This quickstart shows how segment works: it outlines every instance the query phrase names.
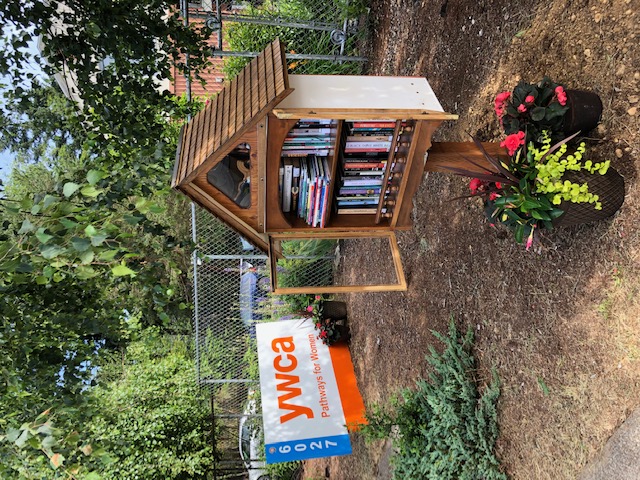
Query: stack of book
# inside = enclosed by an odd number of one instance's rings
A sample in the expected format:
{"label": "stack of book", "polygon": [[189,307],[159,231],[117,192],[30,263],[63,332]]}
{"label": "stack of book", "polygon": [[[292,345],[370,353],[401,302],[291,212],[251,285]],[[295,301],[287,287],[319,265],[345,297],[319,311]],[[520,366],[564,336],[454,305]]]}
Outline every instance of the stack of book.
{"label": "stack of book", "polygon": [[349,121],[345,122],[346,140],[341,163],[341,175],[339,187],[336,197],[337,214],[375,214],[379,203],[380,195],[384,195],[383,186],[384,176],[391,146],[395,127],[395,121]]}
{"label": "stack of book", "polygon": [[285,139],[282,149],[282,157],[305,157],[310,154],[321,156],[328,156],[334,145],[335,124],[331,120],[319,119],[300,119],[291,130]]}
{"label": "stack of book", "polygon": [[327,119],[301,119],[292,128],[285,139],[282,149],[282,165],[280,169],[280,194],[282,211],[286,213],[295,214],[312,226],[324,227],[327,219],[327,202],[330,180],[330,171],[327,156],[331,155],[334,147],[336,127],[335,121]]}
{"label": "stack of book", "polygon": [[297,216],[305,220],[307,224],[313,227],[319,227],[323,228],[326,224],[329,208],[329,195],[331,178],[330,173],[330,167],[326,157],[321,157],[313,154],[300,159],[300,184],[297,205],[292,211],[296,212]]}

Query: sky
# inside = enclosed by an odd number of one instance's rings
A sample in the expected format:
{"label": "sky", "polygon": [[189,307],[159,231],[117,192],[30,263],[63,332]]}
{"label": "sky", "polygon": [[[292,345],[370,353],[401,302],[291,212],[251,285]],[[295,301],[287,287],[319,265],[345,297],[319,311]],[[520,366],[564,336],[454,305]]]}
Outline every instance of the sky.
{"label": "sky", "polygon": [[13,155],[8,152],[4,151],[0,153],[0,178],[5,180],[9,177],[10,171],[10,167],[13,160]]}
{"label": "sky", "polygon": [[[7,151],[0,151],[0,177],[6,184],[11,172],[11,166],[13,162],[14,155]],[[29,42],[27,50],[34,55],[39,54],[36,40]],[[34,63],[31,66],[33,72],[41,76],[45,76],[44,72]],[[11,84],[11,82],[4,76],[0,76],[0,85]],[[6,32],[11,34],[11,28],[7,28]]]}

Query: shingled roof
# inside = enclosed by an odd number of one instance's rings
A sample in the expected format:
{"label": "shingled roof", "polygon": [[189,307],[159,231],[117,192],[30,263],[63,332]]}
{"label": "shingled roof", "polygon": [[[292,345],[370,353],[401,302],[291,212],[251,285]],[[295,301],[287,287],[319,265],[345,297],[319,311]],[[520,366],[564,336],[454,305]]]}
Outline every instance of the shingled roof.
{"label": "shingled roof", "polygon": [[178,188],[194,179],[201,172],[208,171],[232,149],[247,130],[253,127],[276,105],[292,91],[289,87],[283,44],[277,38],[260,55],[256,57],[213,99],[189,122],[182,129],[172,181],[172,186]]}

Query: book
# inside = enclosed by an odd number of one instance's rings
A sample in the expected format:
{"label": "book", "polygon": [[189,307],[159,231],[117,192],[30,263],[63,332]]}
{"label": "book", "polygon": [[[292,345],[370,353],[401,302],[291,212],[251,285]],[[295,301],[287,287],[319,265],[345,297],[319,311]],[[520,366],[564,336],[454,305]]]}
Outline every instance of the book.
{"label": "book", "polygon": [[346,163],[342,165],[342,169],[346,172],[374,171],[379,170],[384,170],[387,165],[386,163],[375,163]]}
{"label": "book", "polygon": [[392,135],[375,135],[359,134],[355,135],[347,136],[347,142],[392,142]]}
{"label": "book", "polygon": [[347,195],[337,196],[336,199],[338,202],[342,200],[348,201],[349,200],[373,200],[377,203],[379,200],[379,195],[374,194],[372,195]]}
{"label": "book", "polygon": [[338,194],[342,196],[353,195],[379,195],[381,192],[381,186],[375,187],[369,187],[355,186],[353,187],[342,187],[338,190]]}
{"label": "book", "polygon": [[346,178],[361,178],[365,176],[372,177],[384,176],[384,170],[361,170],[359,171],[345,171],[343,177]]}
{"label": "book", "polygon": [[356,152],[352,153],[348,152],[344,152],[343,156],[344,162],[348,163],[349,162],[378,161],[376,162],[386,161],[389,155],[387,149],[383,152]]}
{"label": "book", "polygon": [[329,149],[311,149],[307,150],[303,149],[297,149],[295,150],[282,150],[281,155],[284,157],[292,157],[299,156],[305,157],[310,154],[321,156],[329,156]]}
{"label": "book", "polygon": [[381,186],[383,179],[380,177],[368,177],[364,176],[366,177],[348,178],[343,177],[342,182],[342,186]]}
{"label": "book", "polygon": [[282,205],[282,211],[286,213],[290,212],[291,208],[291,193],[293,178],[293,165],[290,160],[285,160],[284,165],[284,178],[283,182]]}
{"label": "book", "polygon": [[353,199],[343,200],[337,201],[337,207],[344,207],[367,206],[378,206],[378,200],[370,199],[364,198],[366,199]]}
{"label": "book", "polygon": [[301,163],[299,158],[292,158],[291,160],[293,167],[293,171],[291,191],[291,212],[297,212],[299,194],[299,190],[301,170]]}
{"label": "book", "polygon": [[[366,150],[371,149],[376,149],[372,151],[388,151],[391,145],[391,141],[364,141],[360,142],[354,141],[347,141],[345,145],[345,151],[352,150],[358,150],[362,149]],[[377,150],[382,149],[384,150]]]}
{"label": "book", "polygon": [[304,136],[315,135],[313,136],[322,135],[331,135],[331,128],[298,128],[294,127],[291,131],[290,129],[288,136],[290,137],[297,136]]}
{"label": "book", "polygon": [[375,214],[377,211],[377,207],[367,208],[368,207],[349,208],[339,207],[341,208],[337,208],[337,214]]}
{"label": "book", "polygon": [[322,147],[328,147],[329,145],[304,144],[303,144],[297,144],[293,145],[283,145],[282,149],[284,150],[282,151],[301,150],[318,150],[325,149]]}
{"label": "book", "polygon": [[360,121],[351,121],[353,128],[395,128],[396,122],[394,121],[382,121],[376,120],[372,121],[362,120]]}

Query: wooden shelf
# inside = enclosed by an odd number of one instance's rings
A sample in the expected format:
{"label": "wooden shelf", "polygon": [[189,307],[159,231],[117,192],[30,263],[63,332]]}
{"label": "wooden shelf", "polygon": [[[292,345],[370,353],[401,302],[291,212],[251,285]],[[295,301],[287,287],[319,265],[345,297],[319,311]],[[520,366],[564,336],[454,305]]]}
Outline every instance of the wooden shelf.
{"label": "wooden shelf", "polygon": [[[410,227],[410,218],[407,214],[411,207],[411,199],[420,182],[423,165],[422,157],[429,145],[421,137],[433,129],[424,127],[429,121],[394,119],[395,124],[378,202],[375,214],[337,214],[335,200],[340,179],[345,143],[349,131],[344,120],[335,120],[335,133],[334,146],[330,151],[327,160],[331,178],[328,195],[327,218],[323,229],[330,231],[382,231],[397,228],[402,229]],[[291,213],[283,213],[279,189],[279,172],[282,162],[283,143],[291,130],[298,122],[299,118],[280,119],[271,114],[268,119],[268,132],[267,136],[265,206],[264,216],[265,232],[295,232],[308,231],[310,235],[321,228],[308,225],[306,221]]]}

